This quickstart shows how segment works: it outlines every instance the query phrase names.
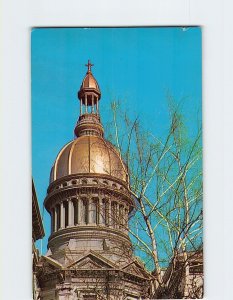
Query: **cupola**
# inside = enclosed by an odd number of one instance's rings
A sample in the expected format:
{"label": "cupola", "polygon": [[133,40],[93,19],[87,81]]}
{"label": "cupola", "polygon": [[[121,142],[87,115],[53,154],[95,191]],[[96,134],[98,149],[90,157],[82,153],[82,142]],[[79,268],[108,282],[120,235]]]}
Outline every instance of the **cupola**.
{"label": "cupola", "polygon": [[78,97],[80,101],[80,114],[74,131],[77,139],[75,139],[63,147],[59,153],[51,170],[50,183],[67,176],[78,174],[100,174],[114,177],[128,184],[128,172],[127,167],[120,154],[110,142],[104,139],[104,131],[100,119],[98,103],[101,95],[99,86],[91,71],[92,65],[89,60],[86,65],[88,69],[86,75],[83,80],[80,89],[78,93]]}
{"label": "cupola", "polygon": [[100,121],[99,112],[99,103],[101,96],[100,89],[98,83],[94,77],[92,73],[91,69],[92,65],[89,59],[86,65],[88,69],[86,75],[83,80],[77,95],[80,102],[80,116],[74,131],[77,138],[83,135],[88,135],[103,136],[103,129],[102,125]]}

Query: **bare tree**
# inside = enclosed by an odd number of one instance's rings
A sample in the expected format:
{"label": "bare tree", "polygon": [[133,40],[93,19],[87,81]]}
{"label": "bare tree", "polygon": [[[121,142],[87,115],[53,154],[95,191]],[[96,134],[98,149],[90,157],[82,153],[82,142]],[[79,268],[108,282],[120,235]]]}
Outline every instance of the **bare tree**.
{"label": "bare tree", "polygon": [[[154,133],[144,129],[139,118],[130,118],[129,114],[122,111],[119,102],[114,101],[111,105],[112,119],[110,126],[108,126],[108,137],[120,152],[122,160],[126,161],[130,178],[131,191],[136,201],[136,208],[130,222],[130,231],[136,254],[140,254],[149,270],[153,271],[154,279],[152,285],[153,297],[175,298],[181,292],[183,298],[193,298],[202,296],[200,283],[194,278],[190,272],[194,263],[191,253],[201,253],[202,249],[202,162],[201,126],[199,121],[194,132],[189,133],[180,108],[174,101],[170,101],[169,108],[170,119],[166,135],[160,139]],[[199,254],[198,260],[199,264],[201,259]]]}

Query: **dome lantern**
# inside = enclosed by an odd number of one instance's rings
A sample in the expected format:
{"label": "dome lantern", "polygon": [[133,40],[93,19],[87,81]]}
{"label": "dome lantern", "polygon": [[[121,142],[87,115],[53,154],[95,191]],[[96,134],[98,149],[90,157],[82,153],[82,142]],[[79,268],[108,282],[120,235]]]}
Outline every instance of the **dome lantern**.
{"label": "dome lantern", "polygon": [[91,67],[95,65],[91,63],[89,59],[88,62],[85,66],[87,66],[87,72],[82,82],[80,89],[77,94],[80,101],[80,115],[74,131],[77,137],[84,135],[90,135],[103,136],[103,129],[102,125],[100,121],[99,112],[99,102],[101,95],[100,89],[98,83],[92,74]]}
{"label": "dome lantern", "polygon": [[[80,101],[80,115],[87,113],[94,113],[99,114],[98,107],[98,103],[101,97],[101,94],[100,89],[98,83],[92,74],[91,67],[95,65],[91,63],[89,59],[88,62],[85,66],[87,66],[88,69],[86,75],[83,80],[80,89],[78,93],[78,97]],[[84,112],[83,110],[84,107]]]}

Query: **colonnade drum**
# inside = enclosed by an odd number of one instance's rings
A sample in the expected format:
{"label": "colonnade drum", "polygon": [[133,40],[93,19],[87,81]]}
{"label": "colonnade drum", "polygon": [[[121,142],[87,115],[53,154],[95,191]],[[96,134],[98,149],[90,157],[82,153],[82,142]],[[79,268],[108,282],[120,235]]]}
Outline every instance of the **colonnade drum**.
{"label": "colonnade drum", "polygon": [[83,226],[87,225],[94,226],[100,225],[101,226],[105,226],[127,232],[128,228],[128,219],[129,209],[126,205],[118,203],[118,201],[104,198],[90,197],[91,198],[83,197],[72,197],[72,198],[65,200],[60,203],[55,205],[51,210],[51,233],[55,232],[61,229],[74,226]]}

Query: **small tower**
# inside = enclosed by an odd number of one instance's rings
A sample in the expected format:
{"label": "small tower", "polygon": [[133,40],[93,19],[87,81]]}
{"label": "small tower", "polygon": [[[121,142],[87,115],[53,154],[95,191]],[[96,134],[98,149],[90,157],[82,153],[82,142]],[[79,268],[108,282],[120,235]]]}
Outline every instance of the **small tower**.
{"label": "small tower", "polygon": [[76,138],[64,146],[58,154],[51,171],[50,182],[44,204],[51,217],[51,233],[48,243],[48,254],[42,258],[39,274],[41,290],[41,300],[62,299],[74,300],[97,299],[115,300],[128,299],[138,299],[146,296],[148,290],[150,276],[139,261],[133,255],[132,246],[128,233],[128,217],[135,204],[129,188],[129,178],[126,165],[118,152],[110,142],[104,139],[104,133],[99,114],[99,104],[101,93],[97,82],[91,72],[92,64],[88,61],[88,69],[77,96],[80,101],[80,115],[74,131]]}
{"label": "small tower", "polygon": [[99,112],[99,103],[101,96],[101,94],[99,86],[91,71],[91,67],[95,65],[90,63],[89,59],[86,65],[88,69],[85,78],[84,78],[78,93],[78,97],[80,101],[80,116],[74,132],[77,137],[88,134],[91,135],[103,136],[103,129],[102,125],[100,121]]}
{"label": "small tower", "polygon": [[[91,71],[91,67],[95,65],[91,64],[90,60],[88,60],[88,64],[86,64],[86,65],[88,69],[85,77],[83,80],[82,84],[78,93],[78,97],[80,100],[80,115],[84,114],[89,112],[97,114],[100,112],[98,112],[99,102],[101,97],[101,93],[99,87],[99,86]],[[88,108],[92,108],[90,112]],[[84,112],[83,109],[83,105],[84,107]]]}

